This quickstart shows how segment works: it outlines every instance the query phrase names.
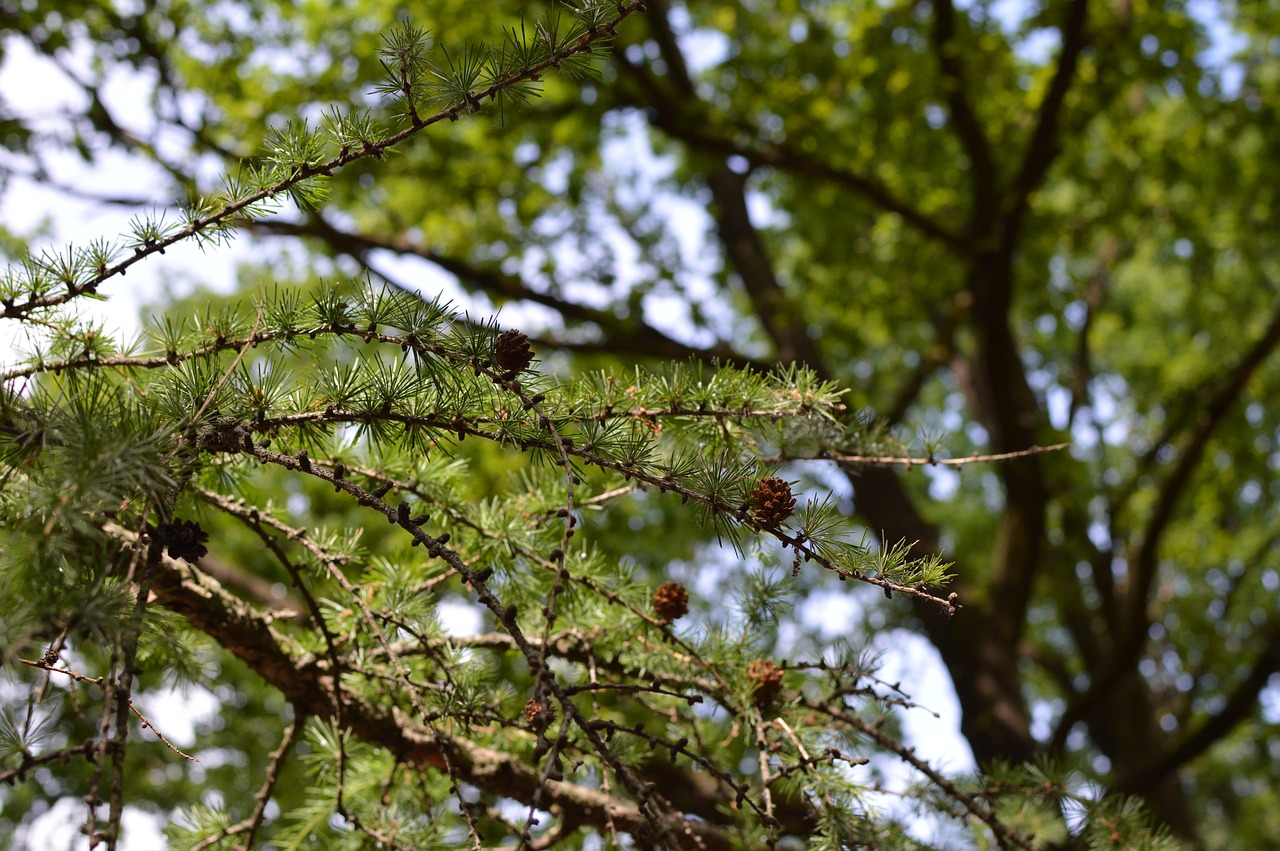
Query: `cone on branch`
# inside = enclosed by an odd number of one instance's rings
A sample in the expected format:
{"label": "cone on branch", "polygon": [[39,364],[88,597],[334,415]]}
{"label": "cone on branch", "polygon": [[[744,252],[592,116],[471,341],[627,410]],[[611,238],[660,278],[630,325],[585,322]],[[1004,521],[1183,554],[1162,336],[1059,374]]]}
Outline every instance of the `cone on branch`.
{"label": "cone on branch", "polygon": [[789,483],[778,477],[771,476],[762,478],[750,494],[752,511],[757,519],[766,527],[776,526],[791,516],[795,506],[795,499],[791,492]]}
{"label": "cone on branch", "polygon": [[501,333],[495,340],[493,358],[496,365],[510,375],[516,374],[528,368],[533,359],[533,352],[529,344],[527,336],[518,330],[512,329]]}
{"label": "cone on branch", "polygon": [[680,583],[669,581],[664,583],[655,590],[653,601],[653,607],[656,614],[665,621],[673,621],[687,614],[688,610],[689,596],[687,591]]}
{"label": "cone on branch", "polygon": [[208,552],[205,543],[210,536],[195,521],[177,520],[170,522],[162,522],[158,526],[150,528],[150,533],[157,544],[166,548],[170,557],[176,559],[182,559],[193,564]]}
{"label": "cone on branch", "polygon": [[524,714],[529,725],[535,730],[540,732],[550,725],[555,719],[554,707],[535,698],[528,701],[524,708]]}
{"label": "cone on branch", "polygon": [[760,707],[766,706],[773,702],[781,690],[784,670],[771,660],[760,658],[749,663],[747,670],[747,677],[754,682],[753,693],[753,700]]}

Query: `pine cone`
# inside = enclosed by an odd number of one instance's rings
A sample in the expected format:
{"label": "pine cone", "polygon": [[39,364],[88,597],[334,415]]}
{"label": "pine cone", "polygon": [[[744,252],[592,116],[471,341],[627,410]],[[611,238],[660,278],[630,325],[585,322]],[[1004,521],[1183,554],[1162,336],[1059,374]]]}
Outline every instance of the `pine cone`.
{"label": "pine cone", "polygon": [[208,540],[208,534],[194,521],[177,520],[171,523],[162,523],[157,527],[151,527],[150,532],[155,542],[166,548],[171,558],[182,559],[194,563],[209,552],[203,543]]}
{"label": "pine cone", "polygon": [[517,330],[512,329],[504,332],[496,338],[494,348],[494,361],[498,367],[512,375],[527,369],[533,358],[533,352],[529,345],[527,336]]}
{"label": "pine cone", "polygon": [[766,527],[773,527],[786,520],[794,511],[795,499],[791,492],[789,483],[779,477],[766,477],[761,479],[757,485],[751,492],[751,505],[757,519]]}
{"label": "pine cone", "polygon": [[662,584],[654,593],[653,604],[654,611],[658,616],[667,621],[673,621],[687,614],[689,598],[687,590],[680,583],[669,581]]}
{"label": "pine cone", "polygon": [[777,696],[781,689],[784,671],[771,660],[761,658],[753,661],[748,665],[747,672],[748,677],[756,683],[753,692],[753,699],[758,706],[765,706],[771,703]]}
{"label": "pine cone", "polygon": [[544,704],[537,699],[529,699],[524,708],[524,714],[531,727],[538,731],[542,731],[555,720],[555,712],[552,706]]}

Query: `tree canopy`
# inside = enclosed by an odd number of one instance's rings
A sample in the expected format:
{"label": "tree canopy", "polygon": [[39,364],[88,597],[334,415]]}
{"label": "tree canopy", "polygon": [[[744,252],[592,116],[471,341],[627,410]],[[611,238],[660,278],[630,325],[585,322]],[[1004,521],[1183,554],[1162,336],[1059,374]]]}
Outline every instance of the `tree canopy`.
{"label": "tree canopy", "polygon": [[[0,317],[26,333],[27,356],[0,370],[0,561],[2,834],[12,843],[57,798],[86,798],[87,832],[113,846],[125,804],[163,812],[174,847],[733,846],[1262,847],[1280,837],[1276,671],[1280,669],[1276,416],[1280,330],[1275,219],[1280,13],[1265,4],[1046,2],[474,3],[86,2],[25,1],[3,9],[6,54],[25,44],[76,84],[80,101],[56,122],[1,107],[4,179],[134,210],[130,232],[60,250],[26,224],[7,223]],[[960,704],[962,733],[982,771],[950,778],[903,742],[899,722],[912,697],[876,675],[869,643],[894,629],[921,635],[938,651]],[[159,306],[138,342],[115,340],[77,311],[183,240],[217,253],[239,233],[254,246],[237,294],[188,293]],[[68,151],[91,165],[123,153],[161,174],[160,187],[123,198],[62,177]],[[187,762],[145,695],[183,684],[217,698]],[[149,102],[124,109],[111,88],[125,71],[146,82]],[[832,600],[853,596],[853,620],[831,624]],[[907,766],[918,784],[903,787],[888,765]],[[457,303],[420,282],[445,278]]]}

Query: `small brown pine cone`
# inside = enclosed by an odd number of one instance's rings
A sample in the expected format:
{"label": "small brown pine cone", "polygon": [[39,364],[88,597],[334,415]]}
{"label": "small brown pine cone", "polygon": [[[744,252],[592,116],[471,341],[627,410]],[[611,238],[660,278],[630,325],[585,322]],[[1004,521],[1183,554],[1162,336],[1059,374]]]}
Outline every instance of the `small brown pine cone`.
{"label": "small brown pine cone", "polygon": [[672,581],[668,581],[659,586],[654,595],[653,602],[654,611],[661,618],[667,621],[673,621],[687,614],[689,598],[687,590],[679,583]]}
{"label": "small brown pine cone", "polygon": [[781,689],[784,671],[771,660],[761,658],[753,661],[748,665],[747,672],[748,678],[754,682],[753,697],[756,704],[760,706],[765,706],[771,703],[777,696]]}
{"label": "small brown pine cone", "polygon": [[519,331],[513,329],[504,332],[497,337],[494,346],[494,361],[499,368],[513,375],[527,369],[533,359],[533,352],[525,335]]}
{"label": "small brown pine cone", "polygon": [[779,477],[766,477],[761,479],[757,485],[751,492],[751,505],[756,518],[766,527],[776,526],[792,515],[795,505],[795,499],[791,492],[789,483]]}
{"label": "small brown pine cone", "polygon": [[553,722],[555,717],[554,708],[548,704],[545,704],[537,699],[529,699],[524,708],[524,714],[530,726],[539,731],[543,730]]}

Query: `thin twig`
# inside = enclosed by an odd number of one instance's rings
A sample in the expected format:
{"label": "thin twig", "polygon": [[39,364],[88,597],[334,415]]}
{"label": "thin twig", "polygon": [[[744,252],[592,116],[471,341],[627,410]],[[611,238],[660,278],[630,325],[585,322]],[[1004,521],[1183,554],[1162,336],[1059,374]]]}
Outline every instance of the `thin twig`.
{"label": "thin twig", "polygon": [[128,704],[130,710],[139,718],[143,728],[151,730],[163,744],[175,753],[190,761],[199,762],[194,756],[188,755],[172,744],[136,706],[131,698],[129,699]]}
{"label": "thin twig", "polygon": [[[1070,447],[1072,443],[1067,442],[1046,446],[1033,446],[1026,449],[1001,453],[984,455],[975,454],[964,458],[953,458],[939,459],[932,455],[921,457],[903,457],[881,456],[849,455],[838,453],[824,453],[821,457],[847,464],[886,466],[903,465],[909,469],[914,466],[953,466],[960,467],[974,463],[982,463],[1003,461],[1066,449]],[[767,463],[773,461],[796,460],[789,458],[776,457],[761,459]]]}
{"label": "thin twig", "polygon": [[285,731],[278,748],[270,756],[271,761],[263,785],[255,795],[255,808],[250,817],[240,824],[245,826],[246,837],[242,847],[243,851],[248,851],[252,846],[254,838],[264,819],[267,806],[284,764],[285,760],[295,745],[305,725],[306,717],[298,712],[293,722]]}
{"label": "thin twig", "polygon": [[867,721],[850,714],[840,707],[802,697],[802,704],[812,710],[845,723],[871,739],[925,776],[937,789],[956,802],[972,815],[988,825],[999,841],[1009,843],[1029,851],[1038,851],[1030,838],[1004,824],[995,812],[977,796],[967,793],[927,762],[916,755],[915,750],[883,732],[878,723]]}

